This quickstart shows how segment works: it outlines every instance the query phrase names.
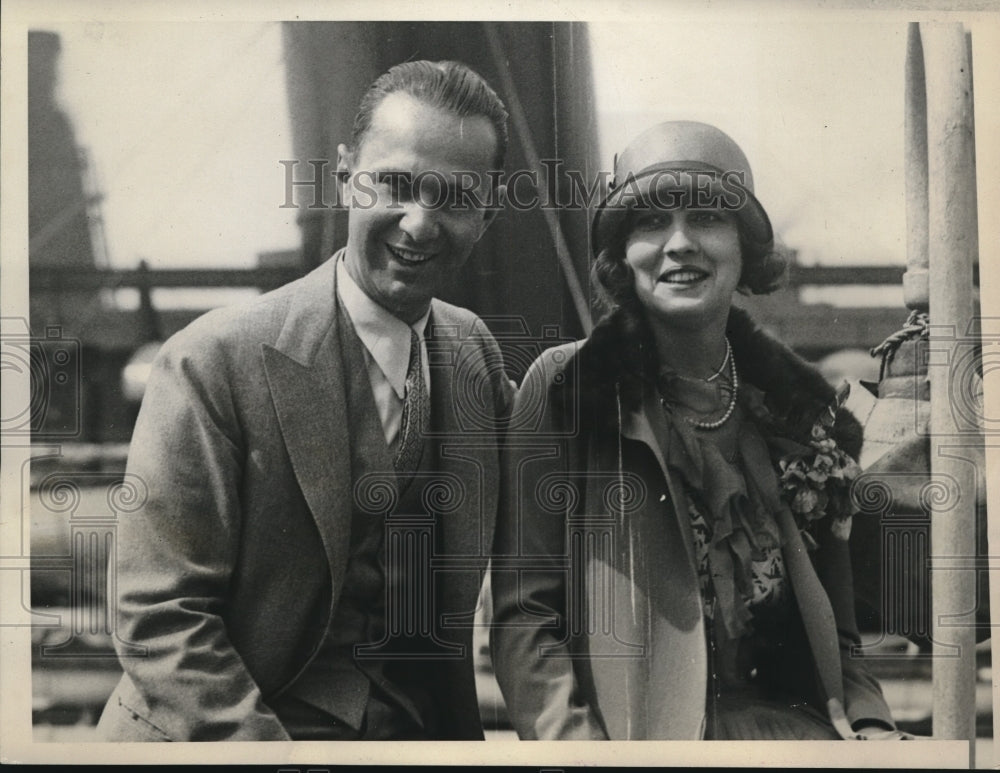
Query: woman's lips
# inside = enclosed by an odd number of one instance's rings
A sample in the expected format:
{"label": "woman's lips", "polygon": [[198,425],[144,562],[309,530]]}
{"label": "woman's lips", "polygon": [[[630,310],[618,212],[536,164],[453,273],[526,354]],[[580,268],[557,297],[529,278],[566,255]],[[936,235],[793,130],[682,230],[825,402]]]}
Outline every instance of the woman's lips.
{"label": "woman's lips", "polygon": [[684,268],[672,269],[664,273],[659,277],[659,281],[669,284],[686,285],[691,285],[701,281],[710,275],[706,272],[695,268],[686,267]]}

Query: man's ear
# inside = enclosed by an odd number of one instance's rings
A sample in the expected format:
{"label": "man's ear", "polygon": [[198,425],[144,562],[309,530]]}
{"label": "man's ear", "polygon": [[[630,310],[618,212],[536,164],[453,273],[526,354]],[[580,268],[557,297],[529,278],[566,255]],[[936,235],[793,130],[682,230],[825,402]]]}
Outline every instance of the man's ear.
{"label": "man's ear", "polygon": [[350,178],[354,164],[354,155],[345,144],[341,143],[337,145],[337,164],[335,176],[338,206],[342,207],[346,206],[349,199],[349,194],[348,187],[350,184]]}
{"label": "man's ear", "polygon": [[506,201],[506,185],[502,184],[498,184],[488,206],[483,209],[483,220],[477,241],[484,235],[487,229],[494,221],[505,205]]}
{"label": "man's ear", "polygon": [[349,174],[353,166],[354,160],[353,154],[344,143],[340,143],[337,147],[338,156],[337,161],[337,172],[338,176],[345,174]]}

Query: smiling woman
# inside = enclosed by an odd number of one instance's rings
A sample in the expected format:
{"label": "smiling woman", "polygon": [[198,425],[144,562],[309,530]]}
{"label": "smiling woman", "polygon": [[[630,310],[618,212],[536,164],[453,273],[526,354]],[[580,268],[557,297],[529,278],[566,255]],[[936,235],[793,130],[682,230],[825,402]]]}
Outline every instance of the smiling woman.
{"label": "smiling woman", "polygon": [[703,327],[714,319],[724,321],[740,278],[742,267],[737,221],[731,213],[718,209],[705,210],[680,207],[672,211],[657,210],[635,214],[630,221],[625,249],[625,260],[635,277],[635,291],[641,303],[651,311],[650,324],[669,328],[675,325]]}
{"label": "smiling woman", "polygon": [[[512,425],[541,410],[537,445],[522,439],[507,455],[493,576],[495,669],[513,723],[522,739],[800,739],[900,738],[878,684],[851,649],[861,643],[854,617],[846,487],[857,473],[858,425],[818,373],[731,306],[735,292],[768,292],[780,268],[766,211],[755,196],[750,164],[732,138],[706,123],[681,121],[659,124],[637,136],[617,158],[613,185],[594,216],[595,275],[610,309],[585,342],[549,349],[534,363],[516,400]],[[502,566],[506,556],[517,556],[519,572]],[[568,555],[569,572],[547,562]]]}

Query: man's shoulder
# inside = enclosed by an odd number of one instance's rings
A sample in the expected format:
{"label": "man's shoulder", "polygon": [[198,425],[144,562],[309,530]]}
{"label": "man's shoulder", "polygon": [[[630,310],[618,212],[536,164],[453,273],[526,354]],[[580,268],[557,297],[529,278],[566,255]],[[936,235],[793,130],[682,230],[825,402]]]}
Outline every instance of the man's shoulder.
{"label": "man's shoulder", "polygon": [[458,324],[469,325],[482,324],[482,320],[471,310],[450,303],[434,297],[431,303],[432,316],[431,317],[432,322],[436,324]]}
{"label": "man's shoulder", "polygon": [[174,336],[172,340],[189,344],[221,342],[242,342],[249,334],[253,339],[268,338],[268,332],[280,324],[280,297],[273,297],[270,293],[258,298],[209,311],[194,320]]}
{"label": "man's shoulder", "polygon": [[309,306],[314,306],[317,313],[313,318],[316,324],[322,324],[322,316],[332,316],[334,307],[332,277],[324,265],[303,277],[252,299],[206,312],[174,335],[168,342],[173,348],[196,349],[204,347],[243,348],[258,348],[261,343],[276,344],[288,322],[290,313],[307,314]]}
{"label": "man's shoulder", "polygon": [[465,340],[472,337],[482,338],[491,343],[493,342],[493,336],[487,324],[473,311],[436,298],[432,300],[430,323],[432,335]]}

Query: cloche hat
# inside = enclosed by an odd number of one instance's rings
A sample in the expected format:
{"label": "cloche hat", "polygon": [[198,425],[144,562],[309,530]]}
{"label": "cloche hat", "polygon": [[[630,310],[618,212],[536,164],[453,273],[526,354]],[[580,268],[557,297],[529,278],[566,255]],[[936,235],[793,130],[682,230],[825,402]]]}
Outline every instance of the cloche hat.
{"label": "cloche hat", "polygon": [[728,135],[711,125],[690,121],[669,121],[651,127],[635,138],[615,160],[614,173],[607,196],[597,207],[592,224],[592,249],[595,257],[623,225],[630,209],[643,204],[651,204],[668,209],[679,205],[731,208],[743,223],[745,236],[753,243],[768,248],[773,244],[773,230],[767,214],[755,196],[753,178],[747,158],[739,147]]}

